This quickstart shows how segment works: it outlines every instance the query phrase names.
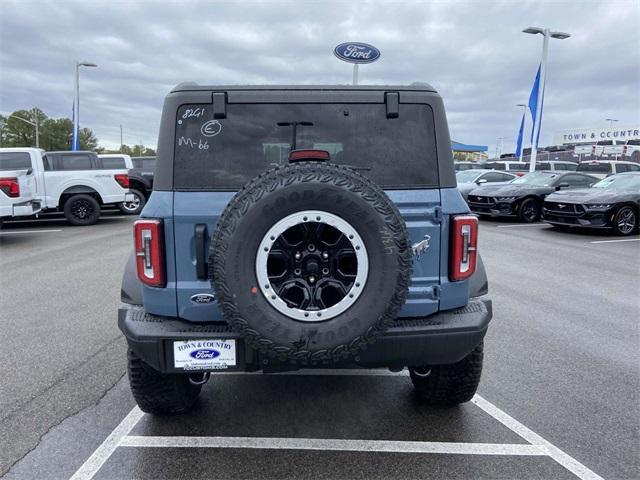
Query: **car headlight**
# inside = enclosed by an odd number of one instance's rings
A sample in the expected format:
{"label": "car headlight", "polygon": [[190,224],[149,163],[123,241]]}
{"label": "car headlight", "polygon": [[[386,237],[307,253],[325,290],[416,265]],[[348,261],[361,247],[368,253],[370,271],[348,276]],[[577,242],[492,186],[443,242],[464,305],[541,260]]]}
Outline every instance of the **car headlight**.
{"label": "car headlight", "polygon": [[506,196],[502,197],[496,197],[496,200],[499,201],[512,201],[516,199],[518,197],[514,196]]}
{"label": "car headlight", "polygon": [[610,204],[587,204],[586,207],[587,209],[594,210],[606,210],[612,207],[614,205]]}

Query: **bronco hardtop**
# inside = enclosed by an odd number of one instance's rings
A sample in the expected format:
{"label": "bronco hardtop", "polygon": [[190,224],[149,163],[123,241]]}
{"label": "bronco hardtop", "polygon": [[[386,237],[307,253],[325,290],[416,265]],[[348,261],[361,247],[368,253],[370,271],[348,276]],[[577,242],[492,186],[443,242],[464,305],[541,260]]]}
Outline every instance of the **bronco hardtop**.
{"label": "bronco hardtop", "polygon": [[478,385],[482,365],[483,339],[492,315],[486,276],[477,249],[478,224],[457,189],[451,147],[443,101],[431,86],[202,86],[182,83],[166,97],[162,114],[153,192],[134,227],[134,249],[123,279],[119,325],[129,343],[129,377],[134,397],[144,412],[182,412],[190,409],[212,371],[262,371],[266,373],[303,368],[387,368],[397,371],[407,367],[421,399],[434,404],[457,404],[471,399]]}

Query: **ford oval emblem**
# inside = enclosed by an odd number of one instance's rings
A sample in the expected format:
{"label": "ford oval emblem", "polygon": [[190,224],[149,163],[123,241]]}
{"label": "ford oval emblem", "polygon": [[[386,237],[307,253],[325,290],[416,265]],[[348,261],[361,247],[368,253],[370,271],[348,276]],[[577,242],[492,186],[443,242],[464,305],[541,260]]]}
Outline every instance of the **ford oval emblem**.
{"label": "ford oval emblem", "polygon": [[191,357],[198,360],[213,359],[219,356],[220,352],[216,350],[212,349],[199,349],[191,352],[190,355]]}
{"label": "ford oval emblem", "polygon": [[352,42],[347,43],[343,43],[335,47],[334,54],[340,59],[346,62],[362,64],[371,63],[379,59],[382,53],[375,47],[366,43]]}
{"label": "ford oval emblem", "polygon": [[212,294],[206,293],[201,293],[199,294],[195,294],[190,297],[191,302],[195,304],[209,304],[214,302],[216,297]]}

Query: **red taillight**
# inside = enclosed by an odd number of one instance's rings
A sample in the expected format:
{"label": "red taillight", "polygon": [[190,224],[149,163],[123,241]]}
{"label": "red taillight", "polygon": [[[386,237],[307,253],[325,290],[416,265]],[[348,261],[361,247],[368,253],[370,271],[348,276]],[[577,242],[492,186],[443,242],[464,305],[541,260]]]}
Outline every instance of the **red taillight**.
{"label": "red taillight", "polygon": [[19,184],[17,178],[13,177],[6,177],[4,178],[0,178],[0,190],[7,196],[12,198],[16,198],[20,196],[20,189]]}
{"label": "red taillight", "polygon": [[134,234],[135,252],[137,263],[137,270],[138,278],[145,284],[154,287],[164,287],[166,283],[163,232],[162,220],[148,219],[139,220],[134,223]]}
{"label": "red taillight", "polygon": [[520,177],[521,176],[525,175],[526,172],[514,172],[516,176]]}
{"label": "red taillight", "polygon": [[128,189],[129,187],[129,178],[128,174],[117,174],[113,176],[119,185],[120,184],[121,187]]}
{"label": "red taillight", "polygon": [[450,240],[450,264],[449,277],[451,281],[458,281],[463,280],[469,277],[474,273],[476,268],[478,225],[478,218],[470,215],[454,216],[451,222]]}

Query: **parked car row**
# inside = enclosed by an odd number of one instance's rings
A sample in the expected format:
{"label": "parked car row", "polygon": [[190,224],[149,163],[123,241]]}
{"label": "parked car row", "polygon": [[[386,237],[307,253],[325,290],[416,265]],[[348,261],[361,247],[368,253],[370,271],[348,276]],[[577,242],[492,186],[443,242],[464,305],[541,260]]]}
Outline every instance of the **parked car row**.
{"label": "parked car row", "polygon": [[[589,174],[601,178],[618,173],[640,171],[640,164],[634,162],[617,160],[589,160],[581,162],[561,161],[536,161],[536,171],[575,171]],[[510,172],[519,176],[523,175],[530,171],[530,163],[507,160],[499,160],[501,161],[479,162],[456,162],[456,171],[464,171],[474,169],[487,169]]]}
{"label": "parked car row", "polygon": [[118,160],[110,157],[99,157],[95,152],[79,151],[66,151],[48,152],[35,148],[0,148],[0,217],[3,219],[34,215],[40,212],[60,210],[71,224],[80,226],[95,224],[100,217],[100,206],[134,201],[134,196],[129,191],[129,178],[127,165],[120,164]]}
{"label": "parked car row", "polygon": [[458,188],[466,199],[471,211],[479,216],[510,217],[528,223],[543,220],[558,227],[579,227],[607,229],[621,235],[628,235],[638,231],[640,204],[640,172],[628,172],[615,174],[602,179],[580,172],[542,171],[531,172],[507,182],[481,182],[488,170],[469,170],[458,173]]}

